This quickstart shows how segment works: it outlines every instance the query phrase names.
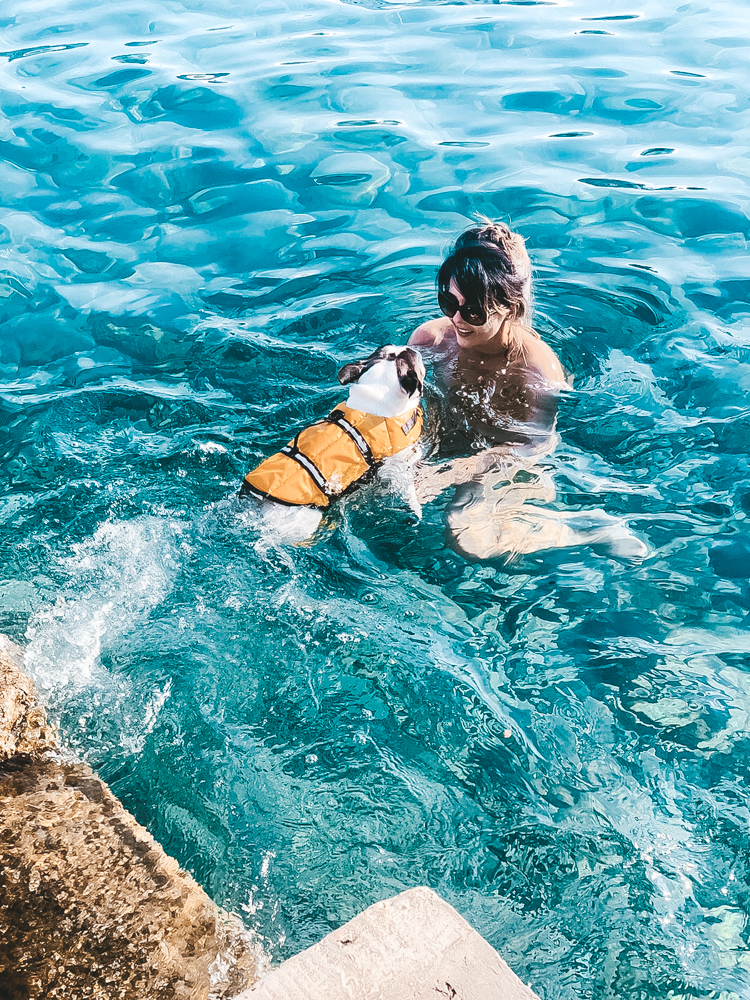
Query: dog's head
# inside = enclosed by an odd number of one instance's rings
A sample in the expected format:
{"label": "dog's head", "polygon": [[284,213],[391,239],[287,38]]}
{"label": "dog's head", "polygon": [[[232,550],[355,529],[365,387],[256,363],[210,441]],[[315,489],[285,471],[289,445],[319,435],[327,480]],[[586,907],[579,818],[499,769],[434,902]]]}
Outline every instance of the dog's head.
{"label": "dog's head", "polygon": [[348,401],[349,406],[378,416],[389,417],[397,416],[417,406],[420,400],[425,377],[425,368],[419,352],[411,348],[388,345],[378,349],[366,359],[344,365],[337,375],[342,385],[351,385]]}

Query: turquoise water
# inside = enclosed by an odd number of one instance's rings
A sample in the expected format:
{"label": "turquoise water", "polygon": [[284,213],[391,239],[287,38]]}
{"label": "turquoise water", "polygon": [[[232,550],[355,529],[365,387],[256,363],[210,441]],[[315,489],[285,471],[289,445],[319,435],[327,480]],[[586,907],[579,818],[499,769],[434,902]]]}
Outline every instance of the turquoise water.
{"label": "turquoise water", "polygon": [[[26,0],[0,14],[0,388],[2,458],[0,628],[29,646],[27,661],[68,741],[88,758],[132,811],[221,903],[241,912],[276,960],[296,952],[371,903],[415,884],[431,884],[466,916],[545,1000],[723,998],[750,996],[748,723],[750,440],[748,15],[739,5],[590,3],[276,2],[121,2],[113,8]],[[537,325],[576,378],[559,414],[560,448],[547,462],[561,511],[602,510],[625,519],[651,552],[638,566],[585,547],[535,555],[509,565],[466,563],[444,545],[442,502],[427,506],[420,522],[399,498],[373,486],[347,498],[312,546],[280,549],[259,539],[232,497],[246,469],[338,401],[336,366],[386,342],[400,342],[434,310],[434,273],[446,245],[476,211],[507,219],[526,236],[535,268]]]}

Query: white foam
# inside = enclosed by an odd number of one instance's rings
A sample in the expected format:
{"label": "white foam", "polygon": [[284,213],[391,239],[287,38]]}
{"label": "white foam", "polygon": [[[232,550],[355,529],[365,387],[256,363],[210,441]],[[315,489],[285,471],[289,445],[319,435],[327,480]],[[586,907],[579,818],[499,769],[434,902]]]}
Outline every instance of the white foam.
{"label": "white foam", "polygon": [[169,594],[177,571],[176,542],[180,527],[177,522],[151,517],[130,521],[106,522],[100,525],[91,537],[74,546],[60,568],[69,576],[54,606],[45,608],[34,617],[27,631],[26,668],[44,694],[105,683],[110,674],[101,666],[101,654],[104,641],[111,646],[121,635],[129,631]]}

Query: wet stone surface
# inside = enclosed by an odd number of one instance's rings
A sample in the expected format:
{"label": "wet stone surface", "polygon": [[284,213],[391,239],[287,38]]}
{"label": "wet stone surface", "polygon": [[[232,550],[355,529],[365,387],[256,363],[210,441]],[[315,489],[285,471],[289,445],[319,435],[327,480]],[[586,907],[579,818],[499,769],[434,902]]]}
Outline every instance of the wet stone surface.
{"label": "wet stone surface", "polygon": [[19,667],[20,650],[8,644],[0,645],[0,995],[6,1000],[92,998],[192,998],[231,998],[255,980],[256,952],[238,919],[220,910],[203,891],[125,810],[103,782],[85,764],[64,759],[34,697],[33,685]]}

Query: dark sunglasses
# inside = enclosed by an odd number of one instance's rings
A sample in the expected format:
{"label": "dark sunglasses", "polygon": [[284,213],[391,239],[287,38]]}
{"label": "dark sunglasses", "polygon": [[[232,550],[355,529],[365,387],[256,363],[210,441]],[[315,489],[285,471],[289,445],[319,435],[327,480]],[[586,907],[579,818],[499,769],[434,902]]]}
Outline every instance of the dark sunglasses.
{"label": "dark sunglasses", "polygon": [[438,304],[443,314],[451,318],[458,312],[465,322],[473,326],[482,326],[487,322],[488,314],[483,307],[477,304],[464,303],[460,305],[456,297],[448,291],[438,291]]}

